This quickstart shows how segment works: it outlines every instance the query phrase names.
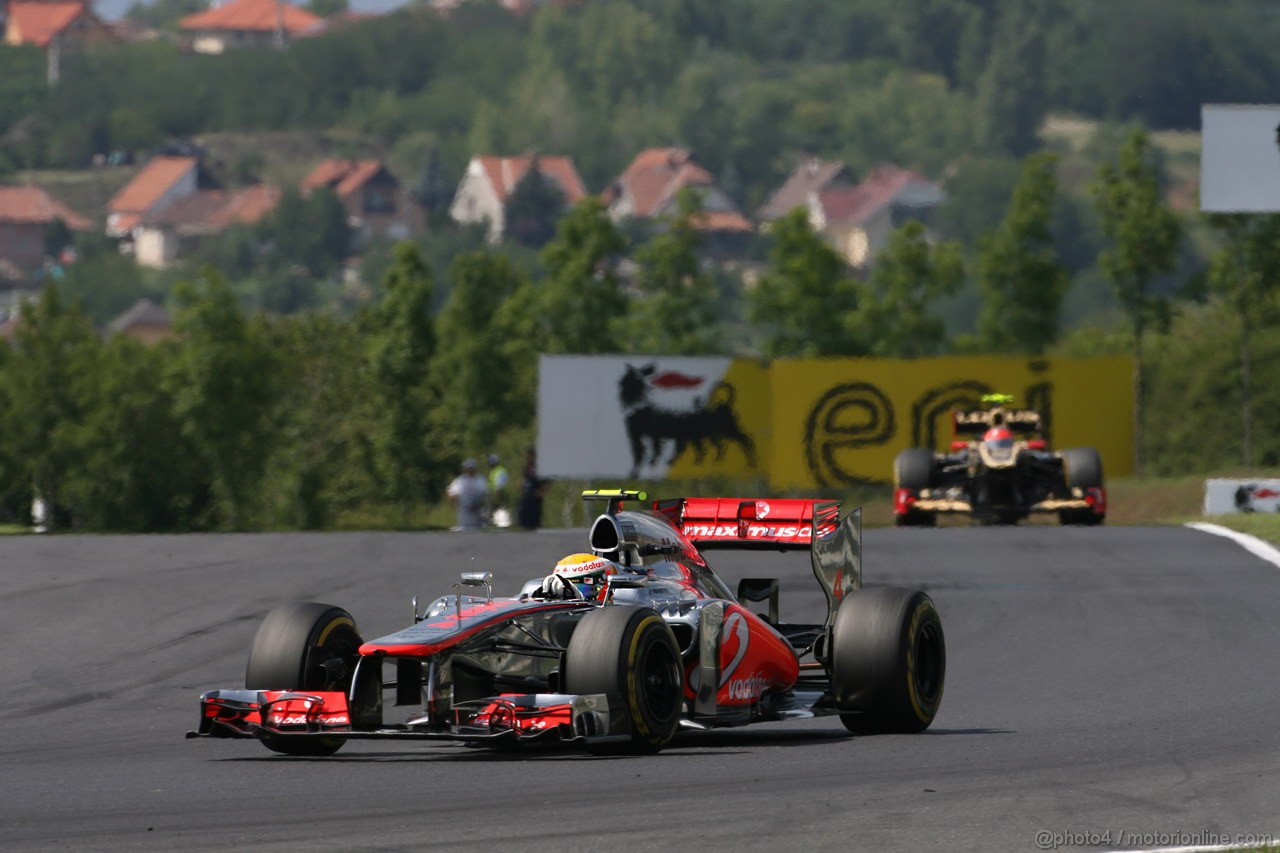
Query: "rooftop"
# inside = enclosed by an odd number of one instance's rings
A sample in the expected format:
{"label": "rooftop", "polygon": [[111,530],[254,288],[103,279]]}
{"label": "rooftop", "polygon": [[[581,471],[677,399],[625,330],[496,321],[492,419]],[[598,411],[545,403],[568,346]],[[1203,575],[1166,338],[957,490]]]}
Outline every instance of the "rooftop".
{"label": "rooftop", "polygon": [[276,0],[231,0],[227,3],[181,18],[179,28],[186,30],[215,30],[265,32],[273,32],[280,28],[291,35],[297,35],[320,25],[323,19],[301,8]]}

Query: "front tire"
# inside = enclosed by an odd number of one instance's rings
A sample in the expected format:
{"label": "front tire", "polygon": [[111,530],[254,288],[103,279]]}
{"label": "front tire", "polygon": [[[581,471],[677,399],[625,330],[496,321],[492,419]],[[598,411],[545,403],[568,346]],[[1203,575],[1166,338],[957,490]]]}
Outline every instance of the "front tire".
{"label": "front tire", "polygon": [[[1063,467],[1064,481],[1069,490],[1077,488],[1084,490],[1104,487],[1103,467],[1099,452],[1094,448],[1075,448],[1062,451],[1061,455]],[[1099,514],[1090,509],[1066,510],[1060,513],[1060,522],[1065,525],[1072,524],[1094,526],[1102,524],[1106,514]]]}
{"label": "front tire", "polygon": [[[348,691],[362,639],[351,615],[340,607],[314,602],[300,602],[276,607],[267,615],[255,636],[246,667],[245,685],[247,689],[303,691]],[[262,736],[262,743],[272,751],[295,756],[326,756],[337,752],[345,742],[342,738],[323,738],[280,735]]]}
{"label": "front tire", "polygon": [[843,725],[853,733],[918,733],[931,725],[942,700],[946,666],[945,643],[940,617],[930,597],[922,591],[897,588],[862,589],[846,596],[839,608],[832,632],[832,691]]}
{"label": "front tire", "polygon": [[[910,448],[902,451],[895,457],[893,473],[895,490],[906,489],[917,496],[921,490],[931,488],[934,468],[934,453],[926,448]],[[936,514],[914,510],[910,510],[904,513],[895,514],[895,526],[913,526],[932,527],[936,525]]]}
{"label": "front tire", "polygon": [[626,605],[609,605],[587,614],[575,630],[566,649],[563,678],[568,694],[608,694],[612,709],[618,701],[630,722],[630,742],[620,749],[614,744],[604,744],[604,750],[648,754],[656,753],[673,738],[677,730],[683,702],[683,677],[678,646],[670,628],[656,611],[649,608]]}

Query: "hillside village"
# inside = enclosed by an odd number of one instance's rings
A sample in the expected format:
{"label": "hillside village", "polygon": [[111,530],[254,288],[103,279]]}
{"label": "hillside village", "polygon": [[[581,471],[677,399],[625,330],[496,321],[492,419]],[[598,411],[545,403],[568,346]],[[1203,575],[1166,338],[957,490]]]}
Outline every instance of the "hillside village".
{"label": "hillside village", "polygon": [[[249,134],[250,150],[217,133],[164,141],[149,147],[100,150],[81,170],[18,170],[0,182],[27,190],[9,194],[0,214],[0,277],[9,306],[75,261],[75,236],[99,235],[145,270],[181,270],[188,261],[206,261],[210,248],[231,231],[252,227],[272,215],[285,192],[307,197],[322,189],[337,194],[350,232],[339,251],[346,281],[355,283],[369,266],[364,255],[399,239],[434,240],[426,235],[470,225],[483,228],[488,245],[544,243],[559,215],[588,194],[602,197],[614,222],[657,225],[673,216],[681,190],[696,190],[702,207],[695,226],[705,237],[701,251],[707,262],[746,271],[758,266],[769,225],[794,208],[804,208],[809,223],[857,274],[865,274],[893,230],[912,219],[926,223],[933,239],[972,239],[972,226],[956,224],[991,213],[958,213],[973,208],[963,169],[892,162],[893,149],[856,163],[823,154],[816,146],[770,162],[771,184],[751,174],[752,192],[743,192],[743,168],[731,163],[725,176],[708,163],[725,163],[724,150],[680,144],[684,135],[667,135],[666,144],[623,151],[610,176],[594,161],[585,171],[571,152],[554,148],[554,139],[534,139],[522,149],[450,150],[449,162],[412,160],[384,145],[362,142],[275,148],[270,134]],[[192,55],[219,57],[281,51],[310,41],[336,38],[381,16],[342,9],[324,17],[308,9],[271,0],[235,0],[169,18],[162,26],[144,24],[140,16],[105,22],[83,0],[5,0],[0,6],[6,46],[39,48],[45,57],[49,87],[58,87],[63,62],[87,50],[164,43]],[[510,229],[508,206],[521,181],[532,176],[543,187],[544,223]],[[507,0],[499,8],[514,20],[531,21],[544,9],[578,5]],[[423,12],[446,21],[464,5],[456,0],[435,0]],[[1070,190],[1075,156],[1067,140],[1063,175]],[[1184,173],[1169,189],[1174,202],[1194,176]]]}
{"label": "hillside village", "polygon": [[[1033,367],[1062,356],[1145,358],[1151,471],[1175,473],[1245,458],[1274,463],[1280,440],[1220,429],[1220,411],[1247,397],[1259,422],[1278,411],[1274,382],[1240,389],[1242,352],[1258,377],[1274,377],[1273,276],[1252,274],[1267,261],[1273,219],[1208,219],[1197,211],[1200,105],[1264,100],[1280,83],[1270,48],[1280,24],[1232,1],[1210,15],[1192,0],[1138,0],[1117,6],[1048,0],[1006,5],[977,0],[649,0],[415,3],[387,14],[352,13],[338,0],[294,7],[254,0],[158,0],[111,21],[78,0],[0,0],[0,338],[0,470],[0,518],[24,518],[37,487],[54,508],[55,524],[89,529],[158,530],[414,523],[464,458],[497,449],[513,459],[533,436],[539,355],[710,356],[748,359],[1018,357]],[[1181,402],[1192,385],[1223,405],[1188,413]],[[1128,252],[1141,256],[1140,275],[1116,265]]]}

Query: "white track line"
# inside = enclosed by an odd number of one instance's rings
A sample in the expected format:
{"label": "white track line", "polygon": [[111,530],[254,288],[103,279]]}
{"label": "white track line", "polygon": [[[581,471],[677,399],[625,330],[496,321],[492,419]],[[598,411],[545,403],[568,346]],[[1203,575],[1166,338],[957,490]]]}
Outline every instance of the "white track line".
{"label": "white track line", "polygon": [[1233,844],[1229,845],[1195,846],[1154,848],[1139,850],[1133,850],[1129,849],[1114,851],[1110,853],[1219,853],[1219,851],[1246,851],[1258,849],[1269,849],[1273,845],[1263,844]]}
{"label": "white track line", "polygon": [[1262,559],[1280,568],[1280,550],[1268,543],[1256,537],[1214,524],[1198,523],[1187,523],[1187,527],[1211,534],[1232,539],[1247,550]]}

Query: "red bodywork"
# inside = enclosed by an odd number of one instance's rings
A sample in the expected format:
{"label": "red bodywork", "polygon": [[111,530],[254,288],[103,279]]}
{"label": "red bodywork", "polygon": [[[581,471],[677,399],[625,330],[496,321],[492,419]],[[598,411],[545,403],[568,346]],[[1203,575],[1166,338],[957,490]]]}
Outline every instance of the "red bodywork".
{"label": "red bodywork", "polygon": [[666,516],[695,545],[701,547],[724,545],[738,547],[753,545],[808,548],[814,535],[815,512],[817,516],[818,535],[824,535],[838,523],[838,509],[824,512],[825,508],[832,506],[831,502],[805,499],[747,500],[736,498],[687,498],[676,501],[655,502],[654,509]]}
{"label": "red bodywork", "polygon": [[215,695],[202,702],[202,715],[232,728],[247,730],[253,727],[266,726],[275,729],[297,729],[311,731],[330,729],[349,729],[351,724],[347,696],[342,692],[259,691],[250,707],[239,701],[224,701]]}
{"label": "red bodywork", "polygon": [[[719,667],[720,679],[715,704],[723,707],[750,706],[766,692],[789,689],[795,685],[799,675],[799,663],[794,651],[784,638],[758,616],[738,604],[727,604],[719,644]],[[686,668],[686,697],[693,700],[699,687],[699,666],[696,660]]]}

